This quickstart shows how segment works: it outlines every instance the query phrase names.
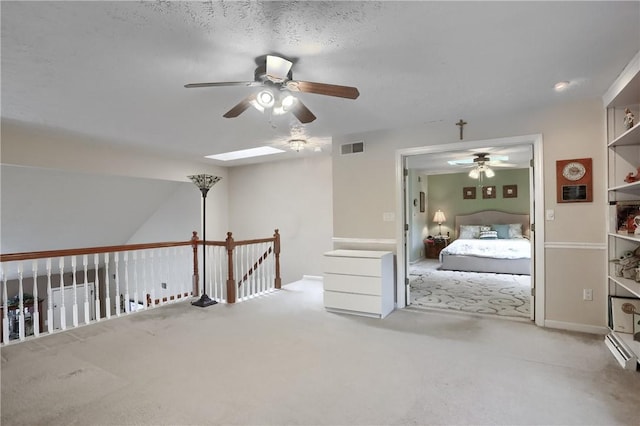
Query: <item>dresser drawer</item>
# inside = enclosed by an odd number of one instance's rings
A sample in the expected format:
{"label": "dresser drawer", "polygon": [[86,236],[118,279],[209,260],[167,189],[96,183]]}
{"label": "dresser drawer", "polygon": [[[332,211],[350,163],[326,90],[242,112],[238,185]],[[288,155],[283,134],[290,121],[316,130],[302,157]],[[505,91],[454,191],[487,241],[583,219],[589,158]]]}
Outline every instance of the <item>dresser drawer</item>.
{"label": "dresser drawer", "polygon": [[325,256],[325,263],[324,272],[329,273],[352,275],[360,275],[377,277],[381,277],[381,266],[380,259],[366,258]]}
{"label": "dresser drawer", "polygon": [[349,293],[355,293],[382,296],[382,282],[380,277],[358,276],[351,275],[333,274],[328,273],[324,275],[324,290]]}
{"label": "dresser drawer", "polygon": [[380,296],[367,295],[346,293],[329,291],[324,291],[324,303],[326,308],[331,308],[380,315],[382,312],[382,301]]}

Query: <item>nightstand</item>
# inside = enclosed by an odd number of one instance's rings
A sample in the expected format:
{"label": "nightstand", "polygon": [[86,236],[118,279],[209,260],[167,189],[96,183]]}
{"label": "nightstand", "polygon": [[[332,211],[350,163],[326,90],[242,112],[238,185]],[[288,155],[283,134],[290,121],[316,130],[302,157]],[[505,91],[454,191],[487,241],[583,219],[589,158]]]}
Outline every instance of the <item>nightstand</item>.
{"label": "nightstand", "polygon": [[437,259],[439,258],[440,251],[447,246],[450,239],[450,237],[446,236],[438,236],[424,241],[425,249],[425,254],[426,258]]}

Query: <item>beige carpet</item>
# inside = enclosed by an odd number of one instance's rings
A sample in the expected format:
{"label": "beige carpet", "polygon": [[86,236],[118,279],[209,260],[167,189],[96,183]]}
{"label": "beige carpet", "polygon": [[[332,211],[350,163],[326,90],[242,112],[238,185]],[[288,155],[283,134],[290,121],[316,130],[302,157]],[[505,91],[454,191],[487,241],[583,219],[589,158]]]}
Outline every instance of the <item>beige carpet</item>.
{"label": "beige carpet", "polygon": [[170,424],[177,425],[237,424],[242,425],[413,425],[434,424],[637,425],[640,402],[640,374],[620,369],[599,336],[540,329],[527,323],[435,313],[396,311],[383,320],[329,313],[323,309],[321,284],[316,281],[299,281],[274,294],[232,306],[220,305],[204,309],[181,303],[2,348],[2,425]]}

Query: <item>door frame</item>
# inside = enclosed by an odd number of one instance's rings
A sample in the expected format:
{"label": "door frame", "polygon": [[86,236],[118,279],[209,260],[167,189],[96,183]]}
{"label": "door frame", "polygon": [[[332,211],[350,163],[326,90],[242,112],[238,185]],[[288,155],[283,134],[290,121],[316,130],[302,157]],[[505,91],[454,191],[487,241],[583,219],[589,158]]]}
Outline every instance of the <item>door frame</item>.
{"label": "door frame", "polygon": [[404,192],[404,166],[406,157],[425,154],[477,149],[489,146],[494,147],[506,147],[518,145],[531,145],[533,149],[533,178],[530,183],[532,191],[530,196],[533,207],[532,224],[534,224],[533,239],[533,257],[532,280],[534,296],[535,325],[544,326],[545,312],[545,287],[544,274],[545,268],[544,245],[544,195],[543,140],[542,134],[531,134],[511,137],[442,144],[396,150],[396,211],[402,213],[399,217],[404,218],[400,221],[396,221],[396,250],[397,264],[396,308],[403,308],[407,306],[406,293],[407,266],[408,261],[404,246],[406,211]]}

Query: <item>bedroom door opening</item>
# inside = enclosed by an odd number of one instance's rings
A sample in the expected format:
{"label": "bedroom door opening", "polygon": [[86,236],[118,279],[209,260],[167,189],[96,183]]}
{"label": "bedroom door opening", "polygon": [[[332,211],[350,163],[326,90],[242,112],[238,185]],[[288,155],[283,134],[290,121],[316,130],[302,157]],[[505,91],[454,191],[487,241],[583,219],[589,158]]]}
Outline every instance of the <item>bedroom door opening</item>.
{"label": "bedroom door opening", "polygon": [[[542,135],[529,135],[525,136],[430,146],[398,151],[396,156],[398,172],[398,207],[405,222],[398,225],[398,284],[397,300],[399,308],[407,306],[419,298],[427,305],[466,312],[495,313],[502,316],[533,320],[539,325],[543,325],[544,313],[544,240],[543,204],[535,201],[543,199],[542,173]],[[495,238],[500,231],[501,238],[493,242],[491,248],[513,243],[521,246],[518,250],[530,252],[530,259],[508,260],[471,259],[477,263],[468,270],[476,272],[457,270],[445,271],[440,269],[446,248],[455,249],[454,240],[458,239],[459,226],[464,214],[497,210],[498,217],[491,214],[485,218],[491,223],[483,224],[486,238]],[[479,165],[472,155],[484,151],[490,159],[486,164],[494,173],[481,173],[480,179],[471,180],[468,173]],[[522,237],[512,233],[513,241],[507,241],[505,236],[511,223],[521,223]],[[434,213],[439,210],[447,217],[440,224]],[[446,290],[446,282],[462,283]],[[517,214],[521,216],[500,216],[504,212]],[[428,285],[418,285],[420,280],[429,281]],[[489,242],[467,241],[476,244],[484,244]],[[480,221],[477,216],[471,216],[472,220]],[[485,311],[482,303],[489,304]],[[463,263],[460,269],[468,269]]]}

